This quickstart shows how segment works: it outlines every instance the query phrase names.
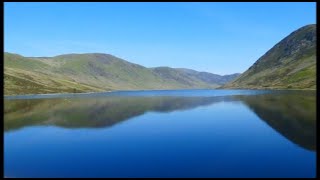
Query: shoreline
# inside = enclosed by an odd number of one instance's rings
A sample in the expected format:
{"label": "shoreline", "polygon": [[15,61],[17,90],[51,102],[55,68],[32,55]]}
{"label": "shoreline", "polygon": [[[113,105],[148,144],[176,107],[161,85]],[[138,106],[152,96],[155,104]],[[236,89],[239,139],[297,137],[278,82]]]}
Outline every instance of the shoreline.
{"label": "shoreline", "polygon": [[318,89],[254,89],[238,88],[240,89],[234,88],[229,88],[223,89],[218,88],[216,89],[147,89],[121,90],[98,91],[94,92],[90,92],[74,93],[57,93],[39,94],[26,94],[8,95],[4,95],[4,97],[24,96],[36,96],[41,95],[39,96],[54,95],[77,95],[88,94],[101,93],[120,92],[131,91],[129,92],[142,91],[172,91],[191,90],[276,90],[276,91],[280,90],[291,91],[289,90],[296,91],[315,91]]}
{"label": "shoreline", "polygon": [[[13,95],[4,95],[4,99],[10,100],[11,99],[27,99],[56,98],[63,98],[76,97],[76,96],[80,97],[83,95],[91,95],[98,94],[96,95],[107,93],[105,94],[118,93],[129,92],[129,93],[133,92],[154,91],[182,91],[201,90],[206,90],[225,91],[316,91],[316,89],[150,89],[152,90],[149,89],[145,90],[124,90],[104,91],[94,92],[74,93],[60,93],[40,94],[33,94]],[[85,97],[87,96],[82,96]]]}
{"label": "shoreline", "polygon": [[39,96],[54,95],[68,95],[87,94],[99,93],[114,92],[114,91],[99,91],[95,92],[91,92],[77,93],[56,93],[40,94],[26,94],[10,95],[4,95],[4,97],[10,97],[25,96],[37,96],[41,95]]}

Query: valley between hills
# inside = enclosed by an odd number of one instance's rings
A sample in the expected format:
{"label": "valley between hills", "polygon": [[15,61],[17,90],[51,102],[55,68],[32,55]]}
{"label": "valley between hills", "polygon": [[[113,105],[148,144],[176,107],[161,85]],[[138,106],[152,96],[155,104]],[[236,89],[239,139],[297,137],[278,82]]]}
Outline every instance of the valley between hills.
{"label": "valley between hills", "polygon": [[316,24],[311,24],[303,27],[293,32],[278,43],[268,51],[243,73],[236,73],[224,76],[207,72],[201,72],[189,69],[181,68],[162,67],[148,68],[141,65],[135,64],[109,54],[97,53],[75,54],[67,54],[51,57],[25,57],[18,54],[4,52],[4,95],[67,93],[100,92],[118,90],[150,90],[173,89],[284,89],[316,89]]}

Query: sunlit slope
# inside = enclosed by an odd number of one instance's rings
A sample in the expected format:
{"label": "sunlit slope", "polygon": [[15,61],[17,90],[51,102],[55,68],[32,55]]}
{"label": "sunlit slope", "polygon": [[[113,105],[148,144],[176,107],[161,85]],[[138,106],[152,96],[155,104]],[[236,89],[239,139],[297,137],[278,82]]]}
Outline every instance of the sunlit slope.
{"label": "sunlit slope", "polygon": [[83,54],[69,54],[52,57],[25,57],[15,54],[5,53],[4,64],[5,95],[22,94],[54,93],[75,92],[92,92],[112,90],[129,90],[152,89],[188,89],[211,88],[215,88],[225,83],[225,81],[229,81],[230,77],[236,77],[238,74],[227,76],[222,76],[209,73],[205,74],[206,78],[198,76],[203,72],[198,72],[191,74],[180,69],[168,68],[147,68],[140,65],[134,64],[124,60],[108,54],[95,53]]}
{"label": "sunlit slope", "polygon": [[104,90],[103,89],[89,85],[83,84],[76,82],[72,79],[62,75],[53,73],[54,71],[51,66],[48,65],[39,61],[31,60],[28,59],[19,55],[13,54],[5,53],[4,70],[4,95],[21,94],[55,93],[76,92],[101,91]]}
{"label": "sunlit slope", "polygon": [[295,31],[278,43],[254,63],[251,67],[235,80],[223,86],[223,88],[245,88],[262,89],[266,88],[277,89],[316,89],[316,25],[312,24],[303,27]]}

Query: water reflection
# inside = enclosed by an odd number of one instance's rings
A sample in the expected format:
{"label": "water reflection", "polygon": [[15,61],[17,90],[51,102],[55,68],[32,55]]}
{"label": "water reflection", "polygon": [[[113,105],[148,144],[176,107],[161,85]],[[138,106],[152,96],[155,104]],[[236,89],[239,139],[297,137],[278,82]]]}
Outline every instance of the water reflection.
{"label": "water reflection", "polygon": [[94,98],[85,99],[43,99],[11,100],[6,100],[5,103],[4,127],[5,131],[14,130],[28,126],[41,125],[53,125],[68,128],[90,128],[95,127],[97,128],[110,126],[151,111],[158,112],[169,112],[179,110],[185,110],[211,104],[216,102],[227,101],[232,101],[233,97],[223,96],[221,97],[141,97],[107,97],[98,99]]}
{"label": "water reflection", "polygon": [[316,136],[316,121],[315,92],[309,93],[284,93],[246,96],[237,95],[233,96],[207,97],[109,97],[99,98],[39,99],[15,100],[5,100],[4,115],[4,128],[6,132],[29,126],[42,125],[52,125],[67,128],[99,128],[111,126],[137,116],[143,115],[144,113],[152,111],[165,113],[180,110],[192,109],[201,106],[205,106],[223,101],[232,102],[240,101],[250,109],[262,120],[286,138],[304,148],[311,150],[315,150],[316,144],[315,140]]}
{"label": "water reflection", "polygon": [[296,144],[304,148],[315,151],[316,147],[316,97],[315,92],[307,92],[303,93],[274,94],[256,95],[258,96],[241,96],[235,97],[245,103],[257,116],[278,132],[291,141]]}

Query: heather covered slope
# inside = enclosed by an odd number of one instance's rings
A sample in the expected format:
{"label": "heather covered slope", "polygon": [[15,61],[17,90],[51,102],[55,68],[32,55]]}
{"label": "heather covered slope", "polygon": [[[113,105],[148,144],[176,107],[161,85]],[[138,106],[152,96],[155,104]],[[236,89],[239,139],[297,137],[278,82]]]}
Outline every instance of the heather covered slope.
{"label": "heather covered slope", "polygon": [[223,86],[223,88],[234,88],[271,89],[316,89],[316,25],[312,24],[303,27],[295,31],[281,41],[273,47],[253,64],[251,67],[235,80]]}
{"label": "heather covered slope", "polygon": [[[95,53],[81,54],[68,54],[52,57],[24,57],[17,54],[5,53],[4,58],[4,83],[5,95],[23,94],[56,93],[81,92],[93,92],[113,90],[128,90],[151,89],[188,89],[215,88],[230,80],[230,76],[222,76],[208,73],[193,71],[191,74],[180,69],[168,68],[147,68],[138,64],[134,64],[124,60],[108,54]],[[232,78],[237,75],[231,75]]]}

